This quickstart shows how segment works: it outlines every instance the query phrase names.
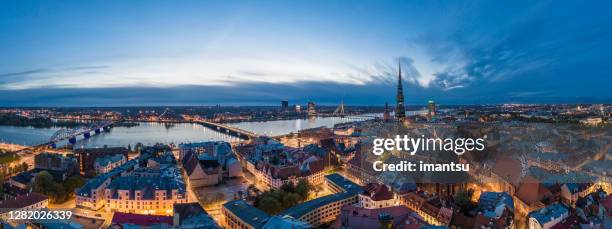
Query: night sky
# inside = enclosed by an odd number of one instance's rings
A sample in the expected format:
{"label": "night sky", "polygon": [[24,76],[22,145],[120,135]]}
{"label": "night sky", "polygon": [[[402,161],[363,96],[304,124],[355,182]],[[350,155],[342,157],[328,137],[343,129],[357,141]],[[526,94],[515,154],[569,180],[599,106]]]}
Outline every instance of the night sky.
{"label": "night sky", "polygon": [[338,104],[341,100],[350,105],[382,105],[386,102],[394,103],[398,62],[402,63],[406,104],[425,104],[430,98],[441,104],[546,103],[612,103],[612,1],[299,1],[277,1],[0,1],[0,106],[120,106],[143,105],[278,105],[281,99],[300,104],[312,100],[319,104]]}

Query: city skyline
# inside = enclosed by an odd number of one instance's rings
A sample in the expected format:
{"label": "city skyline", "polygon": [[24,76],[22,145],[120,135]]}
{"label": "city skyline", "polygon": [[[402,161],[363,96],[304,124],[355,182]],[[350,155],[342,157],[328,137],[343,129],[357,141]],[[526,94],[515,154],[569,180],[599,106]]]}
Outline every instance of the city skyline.
{"label": "city skyline", "polygon": [[274,1],[263,3],[214,1],[185,3],[104,1],[100,2],[0,2],[0,30],[6,35],[0,42],[0,59],[0,106],[125,106],[148,105],[276,105],[282,100],[303,104],[311,100],[318,104],[382,105],[386,102],[394,103],[398,58],[402,62],[405,104],[424,104],[431,99],[441,104],[552,103],[611,103],[612,97],[607,86],[612,84],[611,70],[606,66],[612,35],[605,29],[612,24],[612,13],[606,11],[608,3],[567,3],[549,2],[527,3],[463,2],[443,3],[427,2],[413,3],[384,1],[380,2],[290,2]]}

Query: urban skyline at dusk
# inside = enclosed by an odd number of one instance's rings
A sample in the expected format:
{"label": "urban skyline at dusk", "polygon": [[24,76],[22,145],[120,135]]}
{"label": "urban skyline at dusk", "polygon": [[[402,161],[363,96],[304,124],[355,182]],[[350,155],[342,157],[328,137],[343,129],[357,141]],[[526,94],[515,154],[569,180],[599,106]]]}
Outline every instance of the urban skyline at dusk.
{"label": "urban skyline at dusk", "polygon": [[543,2],[534,3],[458,2],[447,3],[427,2],[409,3],[384,1],[347,3],[342,1],[311,3],[272,1],[264,3],[215,1],[179,4],[149,1],[84,3],[72,2],[7,1],[0,3],[0,29],[5,35],[0,42],[0,86],[0,106],[120,106],[145,105],[276,105],[281,99],[304,105],[309,99],[319,104],[338,104],[341,100],[352,105],[379,105],[394,101],[394,94],[389,92],[396,82],[397,61],[401,60],[404,73],[406,104],[424,104],[429,98],[444,104],[537,103],[610,103],[612,99],[607,86],[612,84],[607,56],[612,47],[609,42],[612,35],[607,29],[612,22],[612,16],[605,4]]}

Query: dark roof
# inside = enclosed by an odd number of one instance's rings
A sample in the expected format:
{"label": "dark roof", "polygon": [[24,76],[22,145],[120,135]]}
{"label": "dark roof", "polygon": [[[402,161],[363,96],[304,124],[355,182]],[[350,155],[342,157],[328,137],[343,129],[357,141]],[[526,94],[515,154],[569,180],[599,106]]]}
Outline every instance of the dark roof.
{"label": "dark roof", "polygon": [[247,203],[243,200],[234,200],[224,204],[223,207],[246,223],[252,226],[257,229],[258,228],[262,228],[263,226],[271,216],[266,213]]}
{"label": "dark roof", "polygon": [[173,225],[173,216],[146,215],[136,214],[129,213],[115,212],[112,219],[112,223],[121,224],[134,224],[142,226],[150,226],[158,224],[162,224]]}
{"label": "dark roof", "polygon": [[345,190],[343,191],[358,193],[363,191],[363,188],[360,186],[340,175],[336,173],[333,174],[325,175],[325,179],[329,182],[331,182],[338,186],[343,188]]}
{"label": "dark roof", "polygon": [[341,193],[332,194],[314,199],[295,206],[288,209],[280,213],[280,215],[288,215],[292,217],[297,219],[310,212],[318,208],[326,205],[332,203],[345,199],[350,198],[356,196],[356,193],[350,192],[339,192]]}
{"label": "dark roof", "polygon": [[63,171],[53,170],[47,169],[35,168],[29,171],[34,174],[34,173],[37,174],[40,172],[45,171],[49,173],[53,178],[54,181],[60,183],[62,183],[67,177],[67,172]]}
{"label": "dark roof", "polygon": [[207,214],[207,212],[203,209],[199,203],[184,203],[182,204],[174,204],[173,209],[173,211],[175,215],[179,214],[179,222],[181,222],[185,219],[195,215],[203,214]]}
{"label": "dark roof", "polygon": [[1,202],[0,203],[0,213],[9,212],[7,211],[18,209],[32,205],[36,203],[38,203],[48,199],[49,198],[45,195],[33,192],[30,193],[25,195],[18,196],[14,198],[7,199]]}
{"label": "dark roof", "polygon": [[11,196],[17,196],[24,195],[28,194],[28,190],[24,189],[14,186],[9,183],[5,183],[1,185],[4,193]]}
{"label": "dark roof", "polygon": [[183,154],[183,158],[181,158],[181,164],[185,165],[186,164],[187,164],[190,159],[194,156],[194,153],[191,151],[187,151],[187,154],[186,152],[184,156]]}
{"label": "dark roof", "polygon": [[187,153],[183,159],[183,167],[185,170],[188,176],[190,176],[193,172],[197,166],[197,165],[199,162],[196,157],[193,154]]}
{"label": "dark roof", "polygon": [[119,190],[129,190],[129,199],[135,199],[135,191],[143,191],[141,199],[146,200],[151,200],[155,198],[155,190],[166,190],[167,198],[170,198],[173,190],[177,190],[178,193],[183,194],[185,193],[185,185],[182,179],[177,177],[159,176],[153,176],[141,177],[137,179],[133,176],[121,176],[112,180],[106,190],[110,190],[112,197],[116,199]]}
{"label": "dark roof", "polygon": [[220,166],[220,165],[216,159],[212,160],[199,160],[201,167],[204,169],[216,168]]}
{"label": "dark roof", "polygon": [[357,193],[363,192],[363,188],[349,180],[338,174],[336,173],[325,176],[326,180],[344,189],[344,191],[339,193],[332,194],[308,201],[290,208],[282,212],[281,215],[288,215],[293,217],[297,219],[313,210],[325,205],[341,200],[349,198],[357,195]]}
{"label": "dark roof", "polygon": [[30,183],[33,177],[32,173],[28,171],[24,171],[10,178],[11,179],[15,181],[26,185]]}
{"label": "dark roof", "polygon": [[335,141],[333,138],[327,138],[325,139],[321,139],[320,142],[321,147],[322,147],[337,154],[339,154],[343,153],[343,151]]}

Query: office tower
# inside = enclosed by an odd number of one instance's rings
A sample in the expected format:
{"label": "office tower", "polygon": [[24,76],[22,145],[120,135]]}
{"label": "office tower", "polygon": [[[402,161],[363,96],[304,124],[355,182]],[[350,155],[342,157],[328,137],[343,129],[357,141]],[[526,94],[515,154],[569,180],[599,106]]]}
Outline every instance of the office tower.
{"label": "office tower", "polygon": [[308,116],[311,117],[315,117],[317,114],[315,108],[315,103],[311,101],[309,101],[307,106]]}
{"label": "office tower", "polygon": [[287,100],[283,100],[285,101],[281,101],[281,111],[288,111],[289,107],[289,104]]}
{"label": "office tower", "polygon": [[435,120],[436,112],[436,106],[434,101],[433,100],[429,100],[428,105],[428,118],[431,120]]}

